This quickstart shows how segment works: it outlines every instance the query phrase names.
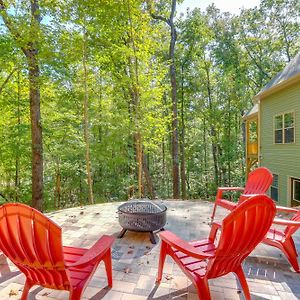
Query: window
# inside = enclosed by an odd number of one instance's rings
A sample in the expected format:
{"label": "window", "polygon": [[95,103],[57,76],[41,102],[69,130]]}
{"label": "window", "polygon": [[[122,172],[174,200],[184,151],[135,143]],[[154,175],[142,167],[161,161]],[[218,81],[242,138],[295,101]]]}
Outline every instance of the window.
{"label": "window", "polygon": [[273,174],[273,180],[270,190],[271,194],[271,198],[274,200],[278,202],[279,198],[278,183],[278,176],[277,174]]}
{"label": "window", "polygon": [[292,187],[291,185],[292,189],[291,189],[292,191],[292,200],[295,201],[300,202],[300,179],[292,178]]}
{"label": "window", "polygon": [[275,116],[274,125],[274,138],[275,144],[281,144],[294,143],[294,112],[289,112],[291,113],[287,113]]}

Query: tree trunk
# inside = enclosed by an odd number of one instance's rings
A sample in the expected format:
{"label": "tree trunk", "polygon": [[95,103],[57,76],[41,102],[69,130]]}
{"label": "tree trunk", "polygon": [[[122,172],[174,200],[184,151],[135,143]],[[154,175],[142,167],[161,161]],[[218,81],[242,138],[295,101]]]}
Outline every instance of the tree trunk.
{"label": "tree trunk", "polygon": [[91,168],[90,152],[89,131],[88,102],[89,102],[88,87],[88,82],[87,59],[87,39],[86,24],[86,20],[84,20],[83,37],[83,58],[84,80],[84,133],[85,147],[85,151],[86,169],[87,173],[88,189],[89,203],[92,204],[94,203],[93,190],[93,184]]}
{"label": "tree trunk", "polygon": [[138,187],[138,197],[142,199],[143,193],[143,184],[142,177],[144,173],[149,191],[151,195],[154,195],[154,189],[153,185],[148,168],[146,159],[144,159],[142,137],[140,130],[141,117],[140,114],[140,94],[139,71],[139,63],[138,59],[132,20],[131,6],[129,1],[127,1],[128,19],[130,27],[130,43],[132,47],[133,53],[133,57],[129,61],[129,75],[131,79],[132,85],[131,90],[131,94],[133,110],[132,111],[134,123],[135,123],[136,131],[134,135],[136,154],[137,167]]}
{"label": "tree trunk", "polygon": [[208,175],[207,177],[208,171],[208,163],[207,154],[206,137],[207,132],[206,125],[206,119],[204,115],[203,118],[203,138],[202,142],[204,146],[204,163],[205,185],[205,197],[207,200],[208,196]]}
{"label": "tree trunk", "polygon": [[40,110],[40,99],[39,76],[39,67],[36,52],[32,51],[28,57],[29,75],[30,104],[31,127],[32,145],[32,206],[38,210],[42,210],[43,198],[43,155],[42,132],[42,128]]}
{"label": "tree trunk", "polygon": [[55,170],[55,195],[54,200],[55,198],[55,202],[54,204],[55,208],[60,208],[61,198],[61,181],[60,166],[58,161]]}
{"label": "tree trunk", "polygon": [[20,70],[18,70],[17,77],[17,135],[16,152],[15,171],[15,201],[18,202],[19,200],[20,177],[19,173],[20,167],[20,126],[21,122],[20,111],[20,103],[21,93],[20,74]]}
{"label": "tree trunk", "polygon": [[[215,185],[218,186],[219,184],[219,177],[218,158],[218,146],[216,142],[216,129],[210,117],[210,133],[210,134],[212,138],[212,153],[213,157],[214,171]],[[209,115],[211,116],[213,113],[212,97],[211,86],[209,68],[209,66],[205,65],[205,68],[207,79],[206,83],[208,95],[209,111]]]}
{"label": "tree trunk", "polygon": [[[30,107],[32,143],[32,206],[38,210],[42,210],[43,200],[43,154],[42,131],[42,126],[40,108],[40,72],[38,60],[38,55],[37,40],[32,40],[34,41],[29,43],[25,53],[27,57],[29,72]],[[31,0],[31,9],[32,21],[31,25],[32,33],[36,35],[40,28],[40,10],[38,0]]]}
{"label": "tree trunk", "polygon": [[147,158],[144,152],[142,153],[143,159],[143,170],[147,185],[148,190],[150,194],[150,198],[153,199],[157,198],[156,197],[156,194],[155,189],[153,184],[152,179],[150,175],[149,169],[148,167],[149,165],[147,161]]}
{"label": "tree trunk", "polygon": [[175,61],[175,47],[177,36],[176,29],[174,23],[174,16],[176,9],[176,0],[172,0],[172,7],[169,21],[169,25],[171,30],[171,37],[169,50],[170,68],[171,89],[172,105],[172,152],[173,174],[173,199],[180,199],[179,182],[179,160],[178,125],[178,119],[177,96],[176,72]]}
{"label": "tree trunk", "polygon": [[179,182],[179,153],[178,130],[178,119],[177,96],[176,71],[175,62],[175,47],[177,36],[176,30],[174,22],[174,18],[176,10],[176,0],[172,0],[170,16],[168,19],[164,17],[153,14],[152,9],[152,2],[149,0],[145,2],[147,2],[148,9],[152,17],[157,20],[164,21],[170,28],[170,34],[171,36],[169,48],[169,52],[170,70],[169,68],[170,76],[171,87],[172,109],[172,155],[173,173],[172,171],[173,179],[173,199],[180,199]]}
{"label": "tree trunk", "polygon": [[181,81],[181,107],[181,140],[180,144],[181,154],[181,195],[182,199],[186,199],[187,198],[186,191],[186,180],[185,161],[185,131],[184,112],[184,98],[183,77],[184,67],[182,63],[181,74],[182,72]]}
{"label": "tree trunk", "polygon": [[136,133],[135,136],[136,154],[137,167],[138,183],[138,197],[140,200],[143,196],[143,185],[142,181],[143,167],[143,160],[141,136],[140,133]]}
{"label": "tree trunk", "polygon": [[[28,67],[29,88],[30,104],[31,131],[32,145],[32,206],[38,210],[42,210],[43,200],[43,154],[42,133],[42,129],[40,109],[40,85],[39,81],[40,77],[40,73],[38,59],[38,40],[41,18],[39,4],[39,0],[30,0],[31,16],[30,28],[31,32],[31,40],[25,45],[20,47],[27,59]],[[3,0],[0,0],[0,8],[3,21],[17,43],[22,44],[23,40],[20,34],[7,13],[5,4]]]}

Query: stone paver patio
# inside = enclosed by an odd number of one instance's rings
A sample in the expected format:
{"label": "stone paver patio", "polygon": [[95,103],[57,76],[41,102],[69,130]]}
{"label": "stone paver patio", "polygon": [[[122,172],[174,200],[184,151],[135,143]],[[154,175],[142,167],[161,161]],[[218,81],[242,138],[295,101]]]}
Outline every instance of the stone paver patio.
{"label": "stone paver patio", "polygon": [[[117,239],[113,247],[113,289],[108,289],[103,263],[101,263],[84,294],[82,299],[131,300],[138,300],[151,299],[155,300],[176,299],[186,299],[191,300],[198,299],[193,285],[169,257],[166,261],[162,283],[158,286],[155,284],[160,244],[152,245],[149,240],[149,235],[145,233],[139,233],[127,232],[124,238]],[[292,271],[284,256],[277,249],[263,245],[259,245],[246,261],[243,267],[249,284],[252,299],[269,299],[273,300],[282,299],[300,299],[300,275]],[[116,210],[120,203],[106,203],[86,207],[66,209],[49,214],[49,217],[63,227],[64,245],[71,245],[85,247],[90,247],[102,234],[112,234],[116,237],[121,228],[118,222]],[[168,208],[166,229],[172,231],[184,239],[189,240],[205,238],[210,230],[208,223],[212,208],[212,203],[201,201],[163,201]],[[4,256],[0,254],[0,299],[20,299],[24,281],[24,277]],[[230,274],[221,278],[209,281],[212,299],[244,299],[239,285],[234,275]],[[31,289],[29,299],[41,299],[46,300],[61,299],[68,299],[69,292],[48,290],[37,286]],[[297,250],[300,250],[300,231],[295,236]],[[218,217],[226,212],[220,208]]]}

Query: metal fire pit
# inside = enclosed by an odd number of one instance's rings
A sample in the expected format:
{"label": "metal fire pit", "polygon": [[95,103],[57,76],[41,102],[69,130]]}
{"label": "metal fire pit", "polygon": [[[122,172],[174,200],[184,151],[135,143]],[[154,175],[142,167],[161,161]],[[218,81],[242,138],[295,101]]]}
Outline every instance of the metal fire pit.
{"label": "metal fire pit", "polygon": [[166,222],[166,215],[167,207],[162,204],[147,200],[139,200],[135,201],[130,201],[123,204],[118,207],[119,221],[120,224],[123,228],[118,237],[121,238],[123,237],[127,230],[141,232],[149,232],[151,241],[154,245],[156,243],[155,238],[153,232],[159,230],[164,230],[163,228]]}

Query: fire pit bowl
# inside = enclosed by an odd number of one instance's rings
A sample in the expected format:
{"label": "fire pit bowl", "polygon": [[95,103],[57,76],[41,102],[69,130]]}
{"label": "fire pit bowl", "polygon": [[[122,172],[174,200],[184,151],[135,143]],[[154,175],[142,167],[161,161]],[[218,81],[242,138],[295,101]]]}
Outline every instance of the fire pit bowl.
{"label": "fire pit bowl", "polygon": [[140,232],[150,232],[150,239],[153,244],[155,244],[155,238],[152,231],[162,230],[166,222],[166,215],[167,207],[163,204],[152,201],[146,200],[138,200],[136,201],[130,201],[123,204],[118,207],[119,223],[123,229],[119,235],[119,238],[122,238],[126,232],[128,230]]}

